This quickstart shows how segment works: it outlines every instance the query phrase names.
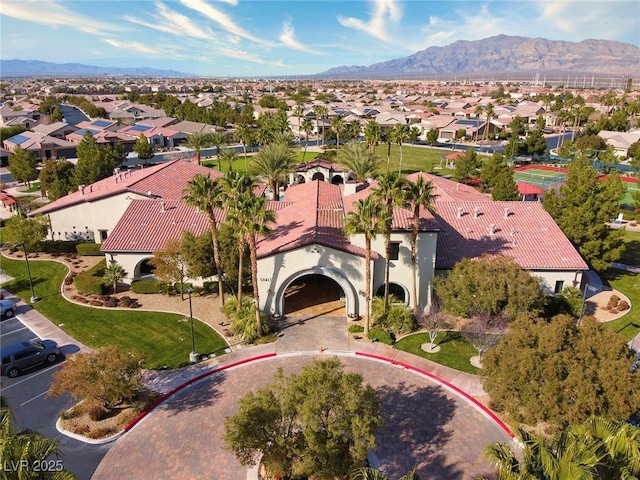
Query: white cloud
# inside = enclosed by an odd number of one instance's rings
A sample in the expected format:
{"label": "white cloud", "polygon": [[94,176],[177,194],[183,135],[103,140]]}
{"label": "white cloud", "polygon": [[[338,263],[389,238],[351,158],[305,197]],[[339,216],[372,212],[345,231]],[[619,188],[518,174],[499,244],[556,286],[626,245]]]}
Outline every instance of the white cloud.
{"label": "white cloud", "polygon": [[220,25],[224,29],[230,33],[251,41],[262,44],[268,43],[256,37],[237,25],[229,15],[211,6],[204,0],[180,0],[183,5],[199,13]]}
{"label": "white cloud", "polygon": [[370,35],[382,40],[387,40],[389,36],[387,30],[387,22],[391,21],[396,23],[400,21],[402,17],[402,13],[398,5],[395,0],[374,0],[375,8],[370,20],[366,22],[360,19],[353,17],[348,17],[338,16],[337,19],[339,23],[345,27],[360,30]]}
{"label": "white cloud", "polygon": [[121,30],[118,26],[97,21],[92,18],[83,16],[75,13],[69,10],[59,2],[53,0],[45,2],[32,0],[10,1],[2,1],[2,8],[0,14],[10,17],[55,27],[59,26],[70,27],[89,34],[102,34],[109,32]]}
{"label": "white cloud", "polygon": [[152,29],[165,33],[183,37],[184,36],[212,41],[216,41],[216,35],[209,29],[204,29],[198,26],[188,17],[169,9],[163,2],[156,1],[154,4],[154,9],[158,14],[154,16],[153,21],[144,20],[127,15],[123,18],[130,22]]}
{"label": "white cloud", "polygon": [[114,47],[120,49],[140,53],[151,56],[160,55],[166,56],[166,49],[159,47],[153,47],[137,42],[126,41],[124,42],[112,39],[105,39],[105,42]]}
{"label": "white cloud", "polygon": [[295,34],[294,29],[290,21],[285,21],[279,40],[286,46],[293,49],[309,53],[317,54],[319,53],[307,47],[301,43],[295,38]]}
{"label": "white cloud", "polygon": [[221,53],[232,58],[239,60],[243,60],[248,61],[254,63],[263,64],[267,63],[263,59],[255,55],[240,49],[226,47],[220,49]]}

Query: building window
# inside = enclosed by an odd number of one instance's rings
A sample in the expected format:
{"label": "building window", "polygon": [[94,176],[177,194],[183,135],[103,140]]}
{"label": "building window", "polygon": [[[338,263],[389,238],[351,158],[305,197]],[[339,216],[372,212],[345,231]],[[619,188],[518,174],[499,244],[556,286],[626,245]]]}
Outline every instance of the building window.
{"label": "building window", "polygon": [[399,256],[400,242],[392,242],[390,245],[390,260],[398,260]]}
{"label": "building window", "polygon": [[560,280],[555,282],[554,294],[560,294],[562,291],[564,287],[564,281]]}
{"label": "building window", "polygon": [[107,238],[108,234],[107,230],[99,230],[99,233],[101,242],[104,242]]}

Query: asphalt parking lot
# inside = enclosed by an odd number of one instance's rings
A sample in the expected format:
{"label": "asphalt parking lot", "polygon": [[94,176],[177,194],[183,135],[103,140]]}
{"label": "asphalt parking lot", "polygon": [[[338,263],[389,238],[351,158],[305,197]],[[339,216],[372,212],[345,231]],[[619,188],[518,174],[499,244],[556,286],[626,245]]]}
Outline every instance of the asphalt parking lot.
{"label": "asphalt parking lot", "polygon": [[[111,445],[89,445],[60,434],[54,427],[60,411],[70,408],[75,402],[68,394],[58,397],[48,397],[46,394],[53,379],[53,373],[61,368],[66,360],[61,359],[53,365],[46,364],[25,372],[16,378],[0,377],[1,393],[9,405],[13,414],[16,430],[26,428],[35,430],[50,438],[56,438],[63,456],[62,460],[64,467],[74,473],[79,480],[89,480],[98,464]],[[19,316],[0,321],[0,345],[3,346],[39,338],[36,334],[21,322]],[[63,353],[74,352],[73,346],[68,346],[72,348],[63,348]]]}

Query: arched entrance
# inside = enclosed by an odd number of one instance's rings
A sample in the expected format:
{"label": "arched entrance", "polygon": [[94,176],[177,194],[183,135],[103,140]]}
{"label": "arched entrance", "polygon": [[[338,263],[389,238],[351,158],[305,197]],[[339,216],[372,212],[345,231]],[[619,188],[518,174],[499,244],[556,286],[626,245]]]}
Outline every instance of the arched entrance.
{"label": "arched entrance", "polygon": [[318,180],[323,181],[325,180],[325,175],[320,172],[315,172],[312,177],[312,181]]}
{"label": "arched entrance", "polygon": [[[404,287],[398,284],[389,282],[389,292],[390,296],[393,296],[406,305],[408,304],[408,293]],[[381,284],[376,291],[375,296],[380,297],[384,297],[384,292],[385,288],[384,284]]]}
{"label": "arched entrance", "polygon": [[339,316],[346,315],[352,318],[357,317],[358,311],[356,290],[342,273],[329,267],[316,266],[293,274],[284,281],[276,291],[275,300],[275,315],[286,314],[314,315],[324,315]]}
{"label": "arched entrance", "polygon": [[151,258],[147,258],[139,262],[136,267],[135,272],[135,278],[139,278],[148,276],[152,276],[154,274],[155,268],[150,262]]}
{"label": "arched entrance", "polygon": [[344,183],[344,180],[342,176],[340,175],[334,175],[331,180],[331,183],[335,185],[339,185]]}

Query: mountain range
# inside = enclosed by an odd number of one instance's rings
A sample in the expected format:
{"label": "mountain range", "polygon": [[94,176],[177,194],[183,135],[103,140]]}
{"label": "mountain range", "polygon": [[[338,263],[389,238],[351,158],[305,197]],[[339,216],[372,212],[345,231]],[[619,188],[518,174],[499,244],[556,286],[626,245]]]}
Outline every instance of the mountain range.
{"label": "mountain range", "polygon": [[382,78],[392,76],[414,76],[444,74],[548,73],[568,73],[618,75],[628,75],[639,76],[640,48],[633,45],[614,41],[589,39],[579,42],[557,41],[540,38],[530,38],[515,36],[499,35],[476,41],[459,41],[443,47],[430,47],[409,56],[373,64],[369,66],[341,66],[322,72],[317,76],[346,77],[361,77]]}
{"label": "mountain range", "polygon": [[104,67],[88,65],[77,63],[67,63],[61,64],[35,60],[27,60],[13,59],[11,60],[0,60],[0,73],[2,77],[21,77],[44,76],[52,76],[67,77],[116,75],[138,77],[192,77],[192,75],[172,70],[163,70],[145,67],[133,68]]}
{"label": "mountain range", "polygon": [[[340,66],[312,76],[318,78],[365,78],[414,77],[443,74],[476,76],[486,74],[574,74],[636,76],[640,75],[640,47],[615,41],[589,39],[579,42],[558,41],[539,38],[499,35],[475,41],[457,41],[444,47],[430,47],[408,56],[381,62],[366,66]],[[55,76],[63,77],[117,75],[139,77],[195,77],[193,75],[172,70],[163,70],[145,67],[135,68],[102,67],[73,63],[58,64],[36,60],[15,60],[0,60],[0,76],[5,77]]]}

